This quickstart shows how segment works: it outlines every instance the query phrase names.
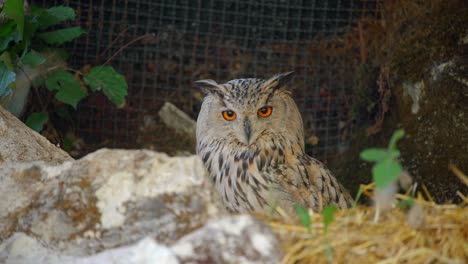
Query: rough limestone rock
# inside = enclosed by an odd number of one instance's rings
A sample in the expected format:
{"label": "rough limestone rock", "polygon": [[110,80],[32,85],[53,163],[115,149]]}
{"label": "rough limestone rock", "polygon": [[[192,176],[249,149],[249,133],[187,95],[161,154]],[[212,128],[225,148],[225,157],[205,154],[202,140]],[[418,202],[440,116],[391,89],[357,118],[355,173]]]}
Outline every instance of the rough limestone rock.
{"label": "rough limestone rock", "polygon": [[0,106],[0,167],[7,161],[36,161],[40,160],[54,164],[58,164],[64,161],[72,159],[66,152],[55,146],[42,136],[29,128],[9,112]]}
{"label": "rough limestone rock", "polygon": [[35,239],[30,237],[23,233],[17,233],[0,245],[0,262],[7,264],[21,263],[24,264],[101,264],[105,263],[122,264],[162,263],[169,264],[176,264],[180,263],[175,254],[167,247],[159,244],[150,238],[146,238],[133,245],[107,250],[94,255],[82,257],[61,255],[43,246]]}
{"label": "rough limestone rock", "polygon": [[208,223],[204,227],[185,236],[178,240],[171,248],[183,263],[278,263],[282,254],[278,243],[270,229],[258,220],[249,215],[239,215],[241,216],[229,217]]}
{"label": "rough limestone rock", "polygon": [[0,245],[0,262],[8,264],[16,263],[53,264],[72,263],[89,264],[112,263],[116,264],[159,263],[171,264],[186,263],[278,263],[281,255],[277,241],[271,231],[263,224],[251,216],[241,215],[239,216],[231,216],[218,220],[214,220],[208,223],[203,227],[181,238],[170,246],[164,246],[147,237],[132,245],[108,250],[89,256],[73,256],[61,254],[47,248],[35,239],[23,233],[16,233]]}
{"label": "rough limestone rock", "polygon": [[37,238],[49,248],[66,255],[85,256],[108,249],[132,244],[147,236],[154,238],[160,243],[168,244],[203,225],[209,220],[226,214],[225,208],[217,194],[206,179],[205,170],[198,157],[170,157],[164,154],[143,150],[111,150],[103,149],[88,155],[80,160],[67,161],[60,165],[49,165],[43,162],[14,163],[8,162],[0,166],[0,241],[7,239],[16,232],[22,232]]}

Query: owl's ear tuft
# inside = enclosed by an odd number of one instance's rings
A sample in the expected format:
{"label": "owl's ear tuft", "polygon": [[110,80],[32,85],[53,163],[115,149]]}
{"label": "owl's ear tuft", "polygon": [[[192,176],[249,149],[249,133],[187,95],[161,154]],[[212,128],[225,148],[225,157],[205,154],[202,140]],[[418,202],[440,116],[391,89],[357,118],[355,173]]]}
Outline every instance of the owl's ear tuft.
{"label": "owl's ear tuft", "polygon": [[211,94],[216,95],[221,97],[228,92],[224,86],[217,83],[214,80],[208,79],[204,80],[199,80],[194,82],[195,86],[200,89],[206,94]]}
{"label": "owl's ear tuft", "polygon": [[290,71],[292,72],[289,72],[278,74],[265,81],[265,82],[262,87],[262,89],[267,90],[272,92],[278,89],[279,89],[285,85],[292,79],[294,75],[294,71]]}

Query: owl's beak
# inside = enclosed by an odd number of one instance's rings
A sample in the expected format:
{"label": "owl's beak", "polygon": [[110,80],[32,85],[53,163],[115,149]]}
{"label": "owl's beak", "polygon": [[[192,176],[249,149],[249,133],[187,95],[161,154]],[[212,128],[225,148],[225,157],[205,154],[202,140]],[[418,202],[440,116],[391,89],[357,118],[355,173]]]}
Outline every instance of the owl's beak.
{"label": "owl's beak", "polygon": [[251,134],[251,125],[249,120],[247,119],[245,119],[243,124],[244,128],[244,130],[246,137],[246,141],[249,145],[250,142]]}

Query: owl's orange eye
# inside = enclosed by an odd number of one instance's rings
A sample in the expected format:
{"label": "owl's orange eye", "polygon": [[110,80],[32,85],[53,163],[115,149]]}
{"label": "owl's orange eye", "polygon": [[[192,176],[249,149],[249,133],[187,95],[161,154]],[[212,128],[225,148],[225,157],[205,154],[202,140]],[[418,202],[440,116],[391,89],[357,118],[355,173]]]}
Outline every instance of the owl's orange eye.
{"label": "owl's orange eye", "polygon": [[267,106],[260,108],[257,112],[259,116],[264,118],[269,117],[272,113],[272,107],[271,106]]}
{"label": "owl's orange eye", "polygon": [[232,121],[236,119],[237,116],[236,113],[230,110],[226,110],[228,111],[223,111],[222,114],[224,119],[228,121]]}

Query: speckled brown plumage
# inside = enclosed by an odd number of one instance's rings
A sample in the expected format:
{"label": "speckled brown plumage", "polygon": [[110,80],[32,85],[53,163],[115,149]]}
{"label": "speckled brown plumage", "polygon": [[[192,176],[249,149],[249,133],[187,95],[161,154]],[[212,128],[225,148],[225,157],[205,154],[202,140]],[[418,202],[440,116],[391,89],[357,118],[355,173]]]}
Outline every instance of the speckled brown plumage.
{"label": "speckled brown plumage", "polygon": [[[293,206],[297,203],[311,208],[315,211],[320,211],[327,203],[342,208],[349,208],[352,198],[323,164],[304,153],[304,138],[302,120],[296,105],[284,85],[291,77],[291,72],[274,76],[268,80],[254,79],[239,79],[230,81],[224,84],[218,84],[211,80],[198,81],[197,85],[207,92],[197,122],[197,153],[202,159],[214,184],[229,209],[236,212],[245,212],[252,211],[266,213],[273,207],[278,206],[287,211],[292,211]],[[265,107],[271,107],[272,111],[268,117],[261,117],[259,110]],[[222,117],[225,110],[235,114],[235,119],[230,121]]]}

